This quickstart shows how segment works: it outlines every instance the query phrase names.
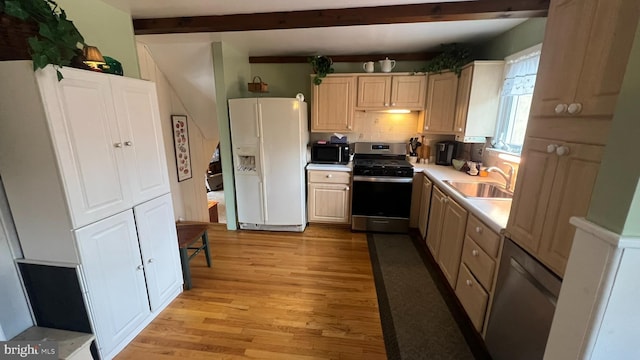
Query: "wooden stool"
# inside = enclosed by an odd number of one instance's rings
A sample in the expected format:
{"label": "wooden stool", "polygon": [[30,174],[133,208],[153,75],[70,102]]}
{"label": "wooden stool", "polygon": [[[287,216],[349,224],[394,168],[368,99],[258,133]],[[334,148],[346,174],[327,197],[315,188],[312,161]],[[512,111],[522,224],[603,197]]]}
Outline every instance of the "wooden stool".
{"label": "wooden stool", "polygon": [[[185,289],[189,290],[192,288],[189,261],[201,251],[204,250],[208,268],[211,267],[208,236],[207,233],[208,225],[204,224],[185,224],[177,223],[176,225],[182,269]],[[200,239],[202,240],[202,244],[199,246],[190,246]],[[193,254],[189,255],[187,250],[196,250]]]}

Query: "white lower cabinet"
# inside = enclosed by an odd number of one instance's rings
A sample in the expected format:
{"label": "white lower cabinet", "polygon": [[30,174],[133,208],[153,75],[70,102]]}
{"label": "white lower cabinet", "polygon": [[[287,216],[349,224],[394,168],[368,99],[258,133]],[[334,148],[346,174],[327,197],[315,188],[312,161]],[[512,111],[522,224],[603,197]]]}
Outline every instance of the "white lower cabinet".
{"label": "white lower cabinet", "polygon": [[181,290],[181,273],[177,260],[178,248],[170,195],[167,194],[136,207],[79,229],[75,231],[83,274],[86,284],[90,310],[92,314],[99,352],[103,358],[110,358],[124,347],[151,319],[151,313],[158,311]]}
{"label": "white lower cabinet", "polygon": [[133,212],[129,210],[79,229],[76,233],[83,271],[87,285],[89,306],[93,313],[95,330],[99,349],[102,354],[108,353],[140,325],[150,312],[149,308],[142,262],[139,249]]}
{"label": "white lower cabinet", "polygon": [[152,312],[158,311],[169,300],[175,295],[176,290],[182,287],[182,272],[178,254],[177,238],[171,195],[166,195],[137,206],[133,209],[138,233],[138,237],[143,263],[150,306]]}

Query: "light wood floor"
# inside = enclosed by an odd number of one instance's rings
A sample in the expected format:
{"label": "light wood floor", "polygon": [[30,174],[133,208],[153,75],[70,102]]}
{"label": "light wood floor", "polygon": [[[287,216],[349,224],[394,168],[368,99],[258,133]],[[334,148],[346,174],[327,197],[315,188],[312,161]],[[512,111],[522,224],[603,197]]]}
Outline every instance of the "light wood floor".
{"label": "light wood floor", "polygon": [[375,289],[365,234],[352,232],[346,228],[332,228],[317,225],[309,227],[303,234],[247,231],[228,231],[220,226],[212,227],[209,233],[213,266],[208,268],[202,254],[191,260],[193,288],[184,292],[120,353],[117,359],[303,359],[386,359]]}

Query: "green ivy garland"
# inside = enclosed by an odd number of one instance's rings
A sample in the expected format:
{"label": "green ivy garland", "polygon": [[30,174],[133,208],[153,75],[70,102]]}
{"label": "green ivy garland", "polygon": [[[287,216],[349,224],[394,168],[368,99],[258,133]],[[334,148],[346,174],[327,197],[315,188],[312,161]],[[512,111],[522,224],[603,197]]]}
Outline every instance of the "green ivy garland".
{"label": "green ivy garland", "polygon": [[463,66],[470,62],[471,58],[471,50],[456,43],[451,44],[441,44],[442,52],[432,59],[428,61],[424,68],[420,71],[434,73],[440,73],[443,71],[449,70],[453,71],[456,75],[460,76]]}

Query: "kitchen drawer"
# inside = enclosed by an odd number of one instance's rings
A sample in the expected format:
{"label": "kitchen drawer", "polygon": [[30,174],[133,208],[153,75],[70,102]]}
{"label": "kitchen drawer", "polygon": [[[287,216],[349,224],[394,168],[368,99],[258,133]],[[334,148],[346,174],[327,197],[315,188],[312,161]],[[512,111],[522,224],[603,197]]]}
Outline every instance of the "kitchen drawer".
{"label": "kitchen drawer", "polygon": [[314,183],[331,183],[350,184],[350,173],[341,171],[318,171],[314,170],[309,172],[309,182]]}
{"label": "kitchen drawer", "polygon": [[488,300],[488,294],[471,274],[471,273],[465,264],[461,264],[460,270],[456,285],[455,292],[457,297],[467,313],[477,331],[481,332],[485,316]]}
{"label": "kitchen drawer", "polygon": [[500,236],[474,216],[470,215],[467,223],[466,234],[472,239],[490,256],[494,258],[497,258],[500,241]]}
{"label": "kitchen drawer", "polygon": [[462,261],[468,268],[485,289],[490,289],[492,285],[496,263],[493,258],[488,255],[485,251],[468,236],[465,237],[462,255]]}

